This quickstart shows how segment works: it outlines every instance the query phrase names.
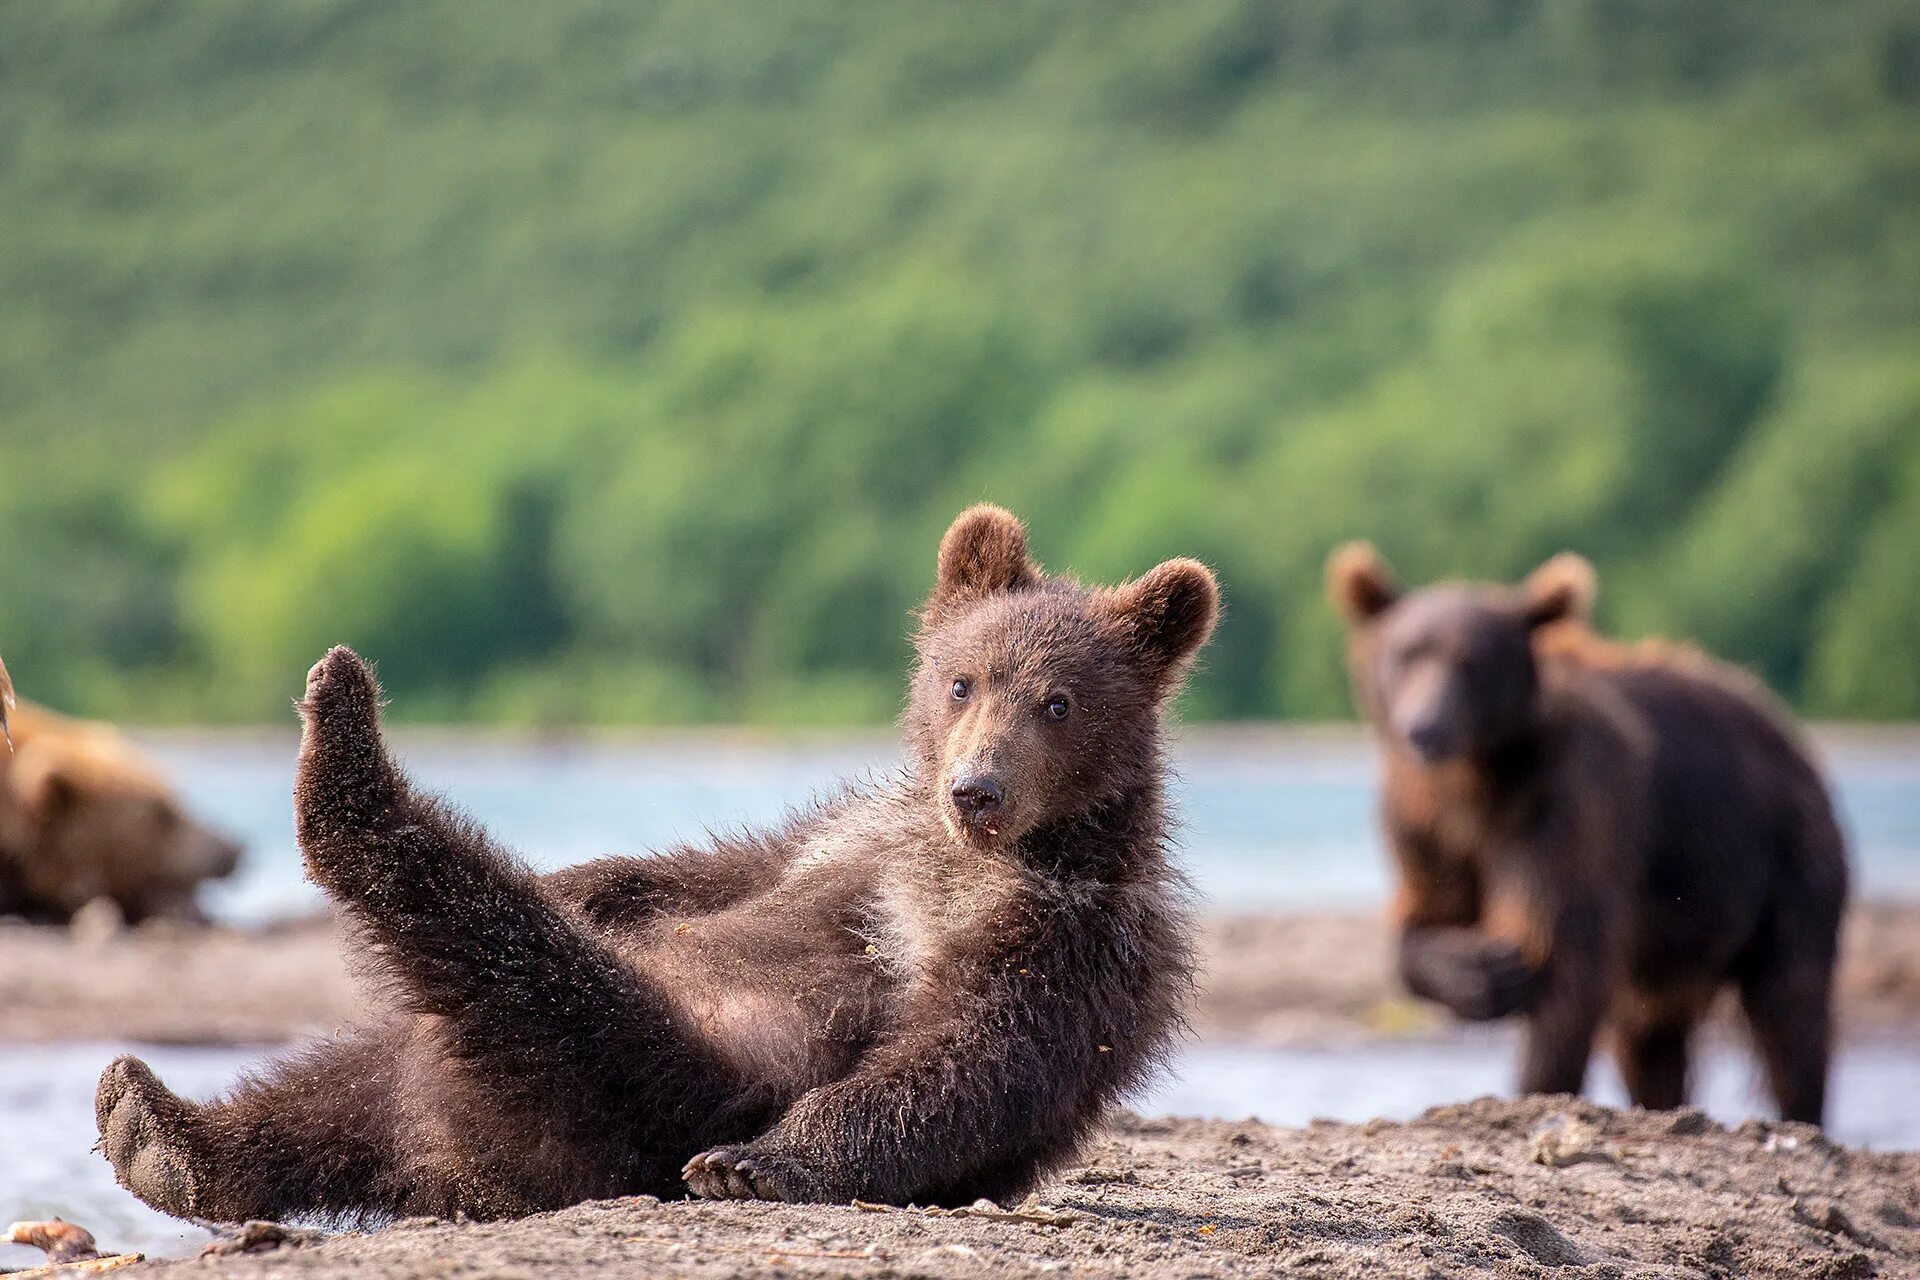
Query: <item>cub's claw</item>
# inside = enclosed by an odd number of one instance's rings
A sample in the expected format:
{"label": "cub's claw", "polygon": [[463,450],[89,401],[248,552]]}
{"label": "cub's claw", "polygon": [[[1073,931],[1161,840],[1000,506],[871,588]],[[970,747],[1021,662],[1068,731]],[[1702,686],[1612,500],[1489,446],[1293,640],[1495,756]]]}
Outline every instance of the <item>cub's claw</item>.
{"label": "cub's claw", "polygon": [[799,1202],[817,1198],[807,1193],[806,1178],[784,1160],[746,1146],[727,1146],[713,1149],[691,1159],[682,1170],[683,1179],[696,1197],[714,1199],[754,1199],[790,1202]]}
{"label": "cub's claw", "polygon": [[176,1217],[208,1217],[198,1170],[199,1160],[193,1145],[193,1106],[167,1089],[141,1060],[125,1055],[115,1060],[102,1074],[96,1092],[96,1119],[100,1134],[100,1148],[113,1165],[118,1182],[148,1204]]}

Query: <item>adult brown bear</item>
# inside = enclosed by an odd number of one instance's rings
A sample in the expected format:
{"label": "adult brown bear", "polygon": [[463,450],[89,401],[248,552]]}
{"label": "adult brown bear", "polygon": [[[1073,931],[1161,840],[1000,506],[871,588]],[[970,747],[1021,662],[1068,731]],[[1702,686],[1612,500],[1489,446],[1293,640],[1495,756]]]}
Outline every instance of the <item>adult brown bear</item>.
{"label": "adult brown bear", "polygon": [[33,704],[20,703],[7,726],[9,745],[0,745],[0,915],[16,914],[35,921],[64,924],[95,898],[111,900],[130,923],[155,918],[204,919],[195,895],[202,882],[232,875],[243,852],[239,843],[192,818],[164,779],[121,733],[107,724],[65,717]]}
{"label": "adult brown bear", "polygon": [[1400,970],[1409,989],[1472,1020],[1525,1014],[1529,1020],[1520,1083],[1525,1092],[1578,1092],[1598,1029],[1609,1026],[1632,1100],[1647,1107],[1671,1108],[1685,1101],[1689,1034],[1719,990],[1735,986],[1782,1115],[1818,1124],[1823,1114],[1830,1030],[1830,989],[1848,876],[1844,844],[1825,785],[1776,701],[1753,679],[1690,648],[1654,643],[1623,647],[1598,639],[1584,625],[1595,587],[1591,567],[1574,555],[1555,557],[1517,587],[1449,582],[1402,594],[1372,548],[1356,543],[1337,551],[1328,564],[1330,593],[1349,624],[1349,658],[1358,704],[1384,744],[1383,822],[1399,868]]}
{"label": "adult brown bear", "polygon": [[1198,562],[1177,559],[1112,590],[1042,576],[1012,515],[981,506],[962,514],[943,539],[903,721],[910,762],[898,776],[846,791],[768,831],[535,877],[450,808],[410,787],[380,741],[375,681],[353,653],[336,648],[309,673],[296,792],[297,829],[310,875],[351,915],[402,1004],[393,1020],[280,1063],[210,1105],[182,1101],[131,1057],[104,1072],[96,1100],[104,1148],[124,1186],[166,1212],[221,1220],[299,1214],[355,1220],[401,1214],[503,1216],[634,1192],[790,1200],[959,1202],[1017,1195],[1067,1154],[1112,1101],[1147,1078],[1170,1050],[1190,985],[1190,932],[1180,880],[1167,861],[1161,714],[1216,620],[1216,582]]}

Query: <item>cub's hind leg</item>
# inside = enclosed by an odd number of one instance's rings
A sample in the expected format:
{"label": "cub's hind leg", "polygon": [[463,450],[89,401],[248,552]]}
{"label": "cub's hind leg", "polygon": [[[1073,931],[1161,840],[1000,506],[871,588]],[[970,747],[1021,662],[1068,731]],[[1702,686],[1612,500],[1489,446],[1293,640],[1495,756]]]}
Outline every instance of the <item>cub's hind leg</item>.
{"label": "cub's hind leg", "polygon": [[1741,1005],[1782,1119],[1823,1124],[1831,1038],[1832,955],[1817,945],[1801,950],[1777,940],[1753,956],[1739,979]]}
{"label": "cub's hind leg", "polygon": [[1776,884],[1761,926],[1737,964],[1736,974],[1743,1011],[1782,1118],[1823,1124],[1831,1050],[1833,985],[1849,878],[1844,840],[1825,793],[1816,779],[1806,779],[1796,823],[1787,837]]}
{"label": "cub's hind leg", "polygon": [[410,1189],[396,1162],[392,1051],[378,1038],[326,1044],[279,1064],[268,1073],[243,1082],[223,1100],[197,1104],[172,1093],[138,1057],[121,1057],[104,1070],[96,1091],[96,1115],[102,1148],[121,1184],[150,1205],[173,1216],[228,1221],[308,1215],[340,1221],[370,1220],[402,1212]]}

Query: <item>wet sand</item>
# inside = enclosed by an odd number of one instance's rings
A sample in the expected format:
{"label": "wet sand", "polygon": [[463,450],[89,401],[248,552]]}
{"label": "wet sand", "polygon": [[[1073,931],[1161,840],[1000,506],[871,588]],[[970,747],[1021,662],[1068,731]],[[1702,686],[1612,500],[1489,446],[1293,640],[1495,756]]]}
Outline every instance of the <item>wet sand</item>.
{"label": "wet sand", "polygon": [[[0,1041],[112,1040],[180,1044],[269,1044],[353,1024],[366,1016],[366,995],[349,971],[338,929],[324,917],[255,930],[157,925],[98,936],[47,928],[0,927]],[[1202,1040],[1242,1044],[1336,1047],[1380,1039],[1442,1038],[1455,1030],[1443,1013],[1405,998],[1392,973],[1392,944],[1383,920],[1372,914],[1218,916],[1205,929],[1203,992],[1193,1025]],[[1845,941],[1839,1017],[1843,1037],[1920,1036],[1920,904],[1864,904],[1852,913]]]}
{"label": "wet sand", "polygon": [[[616,1200],[498,1225],[409,1222],[381,1232],[145,1268],[191,1267],[194,1275],[714,1276],[748,1274],[965,1277],[1058,1272],[1161,1278],[1294,1272],[1322,1276],[1920,1276],[1920,1152],[1873,1153],[1837,1147],[1809,1128],[1750,1122],[1728,1130],[1691,1111],[1659,1115],[1613,1111],[1577,1100],[1536,1098],[1441,1107],[1407,1123],[1271,1125],[1122,1116],[1038,1196],[1051,1222],[814,1207]],[[162,926],[96,933],[0,926],[0,1042],[133,1041],[174,1044],[268,1044],[360,1021],[367,1000],[345,961],[336,924],[317,919],[253,931]],[[1222,916],[1207,922],[1204,993],[1194,1027],[1204,1042],[1293,1048],[1442,1043],[1460,1031],[1398,992],[1384,923],[1368,914]],[[1920,1035],[1920,905],[1857,909],[1848,933],[1840,1021],[1851,1040]]]}
{"label": "wet sand", "polygon": [[[1194,1026],[1201,1039],[1282,1046],[1339,1046],[1383,1038],[1439,1038],[1457,1030],[1446,1011],[1407,998],[1394,973],[1394,946],[1386,921],[1376,914],[1220,915],[1207,922],[1206,971]],[[1920,1037],[1920,903],[1860,903],[1849,912],[1838,986],[1837,1017],[1841,1038]],[[1717,1010],[1723,1020],[1733,1013],[1730,993]]]}
{"label": "wet sand", "polygon": [[140,1273],[204,1276],[577,1277],[605,1275],[704,1277],[751,1275],[986,1277],[1079,1273],[1167,1280],[1177,1277],[1301,1274],[1325,1277],[1852,1277],[1920,1275],[1920,1154],[1864,1154],[1830,1145],[1812,1128],[1750,1123],[1728,1131],[1695,1113],[1618,1112],[1568,1099],[1539,1098],[1439,1107],[1410,1122],[1280,1129],[1256,1124],[1121,1117],[1016,1215],[948,1216],[842,1207],[617,1200],[483,1226],[411,1219],[386,1231],[140,1268]]}

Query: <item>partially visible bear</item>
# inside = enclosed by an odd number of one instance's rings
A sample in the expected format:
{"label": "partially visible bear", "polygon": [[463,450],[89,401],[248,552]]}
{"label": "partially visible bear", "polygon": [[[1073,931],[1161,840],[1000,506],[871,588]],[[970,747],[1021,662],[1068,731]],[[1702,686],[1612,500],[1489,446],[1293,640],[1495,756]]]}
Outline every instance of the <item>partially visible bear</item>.
{"label": "partially visible bear", "polygon": [[13,750],[0,747],[0,913],[65,924],[87,902],[102,897],[113,900],[131,923],[154,917],[201,919],[194,892],[203,881],[232,874],[242,851],[236,842],[186,816],[168,785],[117,731],[103,724],[71,719],[24,702],[15,709],[9,728]]}
{"label": "partially visible bear", "polygon": [[209,1105],[179,1099],[136,1059],[122,1058],[103,1073],[96,1099],[103,1146],[122,1184],[162,1211],[200,1218],[510,1216],[621,1194],[948,1204],[1017,1196],[1069,1155],[1112,1102],[1145,1081],[1172,1051],[1191,984],[1191,931],[1181,879],[1168,862],[1162,714],[1216,620],[1217,585],[1200,563],[1178,559],[1113,589],[1046,577],[1027,555],[1024,527],[1000,508],[966,511],[943,538],[903,720],[908,762],[898,775],[846,790],[768,830],[536,876],[445,804],[414,789],[381,742],[374,677],[350,650],[334,649],[309,673],[295,800],[307,871],[348,912],[402,1007],[388,1021],[281,1061]]}
{"label": "partially visible bear", "polygon": [[1689,1034],[1720,990],[1735,987],[1782,1116],[1819,1124],[1824,1110],[1830,1031],[1830,993],[1848,878],[1846,850],[1826,787],[1784,710],[1753,678],[1684,646],[1608,643],[1586,629],[1595,580],[1585,560],[1566,554],[1547,562],[1518,587],[1450,582],[1402,594],[1372,548],[1354,543],[1329,561],[1329,590],[1349,625],[1349,655],[1357,702],[1384,744],[1384,822],[1399,868],[1400,969],[1410,990],[1473,1020],[1525,1014],[1529,1020],[1520,1084],[1526,1092],[1579,1092],[1597,1030],[1608,1027],[1633,1102],[1656,1109],[1679,1106],[1686,1098]]}

